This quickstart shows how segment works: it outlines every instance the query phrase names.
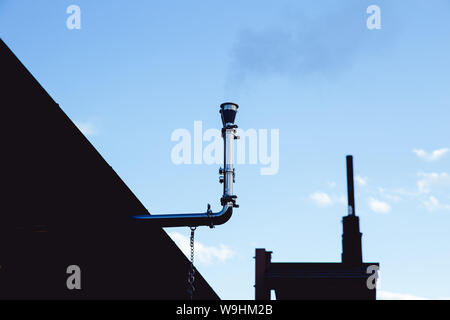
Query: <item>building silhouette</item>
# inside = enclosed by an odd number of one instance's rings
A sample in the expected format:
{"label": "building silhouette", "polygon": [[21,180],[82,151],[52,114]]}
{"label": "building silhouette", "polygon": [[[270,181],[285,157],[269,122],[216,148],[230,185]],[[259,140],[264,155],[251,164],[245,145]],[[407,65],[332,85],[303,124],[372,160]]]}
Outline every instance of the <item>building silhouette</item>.
{"label": "building silhouette", "polygon": [[361,239],[362,235],[359,228],[359,219],[355,214],[355,209],[353,175],[353,157],[347,155],[348,215],[343,217],[342,254],[342,263],[276,263],[271,261],[272,252],[261,249],[256,249],[255,262],[255,299],[260,300],[269,300],[271,296],[271,290],[275,291],[276,299],[285,300],[291,299],[314,300],[376,300],[376,289],[367,283],[376,284],[375,271],[379,268],[379,263],[364,263],[362,257]]}
{"label": "building silhouette", "polygon": [[[187,299],[189,261],[163,230],[130,218],[135,215],[149,213],[143,205],[55,102],[21,63],[4,43],[0,40],[1,115],[2,123],[0,127],[2,137],[0,163],[2,170],[0,181],[1,186],[0,219],[0,299]],[[200,274],[196,272],[194,299],[218,299],[217,295]],[[81,274],[81,289],[68,289],[66,282],[69,276],[66,269],[72,265],[80,266]]]}

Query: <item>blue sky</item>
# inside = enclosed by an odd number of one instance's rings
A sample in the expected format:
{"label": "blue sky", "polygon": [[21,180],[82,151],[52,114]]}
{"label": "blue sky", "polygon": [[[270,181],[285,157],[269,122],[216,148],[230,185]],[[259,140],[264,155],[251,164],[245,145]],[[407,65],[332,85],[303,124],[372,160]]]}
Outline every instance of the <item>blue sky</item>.
{"label": "blue sky", "polygon": [[[208,202],[217,210],[221,191],[217,173],[218,165],[175,165],[171,160],[172,132],[181,127],[193,132],[194,121],[202,120],[204,129],[221,127],[217,106],[226,100],[240,104],[237,122],[242,129],[279,129],[279,172],[274,175],[260,175],[261,163],[238,165],[236,191],[240,207],[228,223],[213,230],[202,228],[197,231],[198,269],[222,298],[249,299],[254,298],[254,248],[261,247],[274,251],[273,261],[340,261],[342,216],[346,214],[345,154],[353,154],[355,158],[356,190],[356,210],[361,220],[364,259],[381,264],[381,298],[421,297],[434,299],[450,297],[450,151],[448,120],[450,116],[450,3],[444,0],[424,1],[215,1],[42,1],[0,0],[0,36],[69,116],[152,213],[203,212]],[[81,30],[68,30],[66,8],[73,3],[81,8]],[[373,3],[381,8],[381,30],[368,30],[366,8]],[[182,248],[189,233],[187,227],[167,230]]]}

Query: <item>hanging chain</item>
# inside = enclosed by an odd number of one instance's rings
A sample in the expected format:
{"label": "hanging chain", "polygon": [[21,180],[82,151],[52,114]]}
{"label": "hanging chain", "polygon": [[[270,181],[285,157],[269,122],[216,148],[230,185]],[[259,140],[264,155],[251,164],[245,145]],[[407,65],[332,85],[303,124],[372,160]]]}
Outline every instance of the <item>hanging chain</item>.
{"label": "hanging chain", "polygon": [[197,227],[190,227],[191,232],[190,237],[190,268],[188,274],[188,293],[190,300],[192,300],[195,289],[194,284],[195,279],[194,258],[194,235],[196,228]]}

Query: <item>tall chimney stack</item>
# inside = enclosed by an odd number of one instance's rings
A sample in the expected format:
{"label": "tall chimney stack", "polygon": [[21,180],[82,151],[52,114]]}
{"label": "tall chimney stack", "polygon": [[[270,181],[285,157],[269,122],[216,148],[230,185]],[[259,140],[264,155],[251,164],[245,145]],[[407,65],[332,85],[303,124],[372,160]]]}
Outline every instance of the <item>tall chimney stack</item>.
{"label": "tall chimney stack", "polygon": [[353,171],[353,157],[349,154],[346,158],[347,164],[347,179],[348,201],[348,215],[343,217],[343,233],[342,240],[343,246],[342,259],[342,263],[350,265],[362,265],[362,253],[361,240],[362,234],[359,228],[359,218],[355,214],[354,186]]}
{"label": "tall chimney stack", "polygon": [[352,215],[355,216],[355,208],[354,191],[354,187],[353,166],[353,158],[350,154],[346,157],[347,171],[347,181],[348,201],[348,215]]}

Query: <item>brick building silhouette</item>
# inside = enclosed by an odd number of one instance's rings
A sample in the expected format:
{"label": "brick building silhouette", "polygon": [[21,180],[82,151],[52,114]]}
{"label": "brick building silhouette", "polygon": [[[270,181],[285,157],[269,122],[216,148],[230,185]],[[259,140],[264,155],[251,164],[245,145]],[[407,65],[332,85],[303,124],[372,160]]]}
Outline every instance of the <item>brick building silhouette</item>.
{"label": "brick building silhouette", "polygon": [[375,283],[376,279],[369,279],[374,273],[374,268],[379,268],[379,263],[364,263],[362,258],[361,235],[359,224],[359,218],[355,214],[354,188],[353,177],[353,156],[347,156],[347,175],[349,214],[343,217],[342,258],[342,263],[280,263],[271,261],[272,252],[261,249],[256,249],[255,262],[255,299],[260,300],[270,300],[271,289],[275,291],[276,299],[329,300],[376,300],[376,288],[370,288],[366,282]]}

